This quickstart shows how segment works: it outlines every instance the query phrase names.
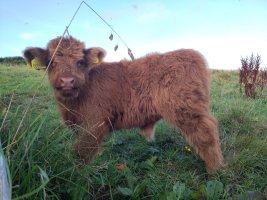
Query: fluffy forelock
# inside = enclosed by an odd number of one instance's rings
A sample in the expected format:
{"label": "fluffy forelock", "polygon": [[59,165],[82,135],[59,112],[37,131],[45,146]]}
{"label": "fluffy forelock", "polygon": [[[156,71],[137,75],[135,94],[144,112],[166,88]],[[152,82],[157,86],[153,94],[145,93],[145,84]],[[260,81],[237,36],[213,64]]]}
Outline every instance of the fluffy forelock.
{"label": "fluffy forelock", "polygon": [[[78,57],[83,55],[83,51],[85,47],[84,43],[70,36],[68,37],[63,37],[62,41],[60,36],[52,40],[48,43],[47,48],[49,52],[50,56],[52,56],[57,47],[59,43],[60,42],[60,44],[57,51],[63,56],[69,56]],[[60,41],[61,40],[61,43]]]}

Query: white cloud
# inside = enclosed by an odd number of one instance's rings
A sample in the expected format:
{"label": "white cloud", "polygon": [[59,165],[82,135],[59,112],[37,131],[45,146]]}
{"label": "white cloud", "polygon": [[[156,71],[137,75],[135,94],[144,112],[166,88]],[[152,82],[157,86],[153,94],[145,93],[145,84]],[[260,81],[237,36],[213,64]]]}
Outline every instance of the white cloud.
{"label": "white cloud", "polygon": [[21,49],[16,47],[12,47],[9,49],[13,52],[12,53],[16,55],[21,53]]}
{"label": "white cloud", "polygon": [[20,36],[21,39],[26,40],[31,40],[33,38],[33,34],[29,33],[21,33]]}
{"label": "white cloud", "polygon": [[107,28],[108,30],[110,29],[106,27],[104,28],[99,27],[95,26],[93,26],[88,22],[86,22],[82,24],[82,27],[87,31],[92,31],[103,32],[107,32]]}
{"label": "white cloud", "polygon": [[169,14],[170,12],[170,11],[166,9],[163,5],[157,2],[152,2],[148,3],[143,4],[145,5],[141,5],[138,7],[138,11],[140,12],[138,19],[142,22],[147,22],[154,21],[163,17]]}
{"label": "white cloud", "polygon": [[[158,52],[162,53],[173,50],[177,49],[186,48],[194,49],[200,52],[206,59],[208,63],[210,68],[217,69],[238,69],[241,65],[240,59],[242,55],[243,57],[250,56],[252,52],[261,55],[262,61],[264,61],[261,66],[266,68],[267,62],[267,57],[265,54],[267,50],[266,42],[264,37],[259,37],[235,36],[231,36],[223,38],[214,36],[215,37],[204,37],[200,38],[192,39],[192,37],[180,39],[171,37],[158,39],[157,42],[149,41],[136,41],[131,47],[133,53],[136,58],[138,58],[152,52]],[[121,45],[121,51],[114,52],[112,48],[107,48],[107,61],[117,61],[124,58],[130,59],[127,53],[127,49]]]}
{"label": "white cloud", "polygon": [[142,13],[144,14],[140,15],[139,20],[144,22],[145,21],[152,21],[157,19],[161,17],[161,13],[153,11],[146,13]]}

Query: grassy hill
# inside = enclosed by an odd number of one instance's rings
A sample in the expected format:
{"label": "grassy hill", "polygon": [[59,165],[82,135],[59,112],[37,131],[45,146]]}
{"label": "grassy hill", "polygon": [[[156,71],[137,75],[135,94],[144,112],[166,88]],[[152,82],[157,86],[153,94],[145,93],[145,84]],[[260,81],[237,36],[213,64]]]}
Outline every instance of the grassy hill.
{"label": "grassy hill", "polygon": [[[267,95],[257,99],[248,99],[241,95],[239,91],[238,73],[234,71],[212,71],[211,100],[211,111],[218,120],[223,153],[225,157],[225,166],[211,176],[206,174],[203,161],[189,149],[183,137],[172,127],[160,120],[156,129],[156,142],[148,143],[138,135],[135,129],[122,131],[113,133],[104,144],[103,151],[90,166],[83,165],[77,158],[71,148],[74,137],[60,122],[50,87],[43,72],[30,69],[24,65],[15,65],[0,64],[0,137],[12,187],[12,198],[17,199],[161,199],[171,200],[176,199],[266,199],[267,195]],[[33,94],[35,97],[32,102]]]}

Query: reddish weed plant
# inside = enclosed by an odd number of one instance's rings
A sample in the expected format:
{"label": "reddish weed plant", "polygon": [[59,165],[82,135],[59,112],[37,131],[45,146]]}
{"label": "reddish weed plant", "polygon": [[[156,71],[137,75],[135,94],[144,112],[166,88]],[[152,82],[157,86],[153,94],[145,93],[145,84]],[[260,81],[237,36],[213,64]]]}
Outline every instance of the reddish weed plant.
{"label": "reddish weed plant", "polygon": [[257,83],[256,83],[260,90],[260,94],[261,96],[263,95],[263,91],[266,86],[267,88],[267,67],[261,70],[260,71],[258,77]]}
{"label": "reddish weed plant", "polygon": [[241,67],[239,71],[239,76],[240,90],[241,94],[243,92],[242,88],[244,88],[245,95],[248,97],[255,98],[257,93],[256,91],[259,91],[259,94],[262,95],[263,91],[267,84],[267,68],[265,69],[260,69],[261,60],[261,56],[257,54],[255,57],[253,53],[249,56],[245,58],[241,57]]}

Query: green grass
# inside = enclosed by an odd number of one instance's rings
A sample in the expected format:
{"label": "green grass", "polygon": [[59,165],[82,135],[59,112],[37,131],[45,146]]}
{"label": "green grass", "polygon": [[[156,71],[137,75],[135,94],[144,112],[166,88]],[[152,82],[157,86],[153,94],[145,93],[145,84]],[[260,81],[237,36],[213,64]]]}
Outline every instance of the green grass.
{"label": "green grass", "polygon": [[[136,129],[122,131],[113,133],[103,145],[103,151],[90,166],[81,164],[71,149],[74,137],[60,122],[52,94],[46,78],[42,81],[43,72],[32,70],[23,65],[8,65],[0,64],[0,126],[3,125],[0,131],[1,141],[9,172],[13,199],[171,199],[264,199],[267,195],[267,96],[253,100],[246,98],[239,93],[238,72],[212,71],[211,109],[219,123],[220,134],[226,165],[214,174],[210,176],[206,174],[203,161],[192,152],[185,151],[186,143],[182,136],[173,128],[161,120],[158,124],[156,130],[156,142],[148,143],[138,135]],[[22,122],[23,115],[35,91],[36,96]],[[125,166],[122,171],[115,166],[121,162]]]}

